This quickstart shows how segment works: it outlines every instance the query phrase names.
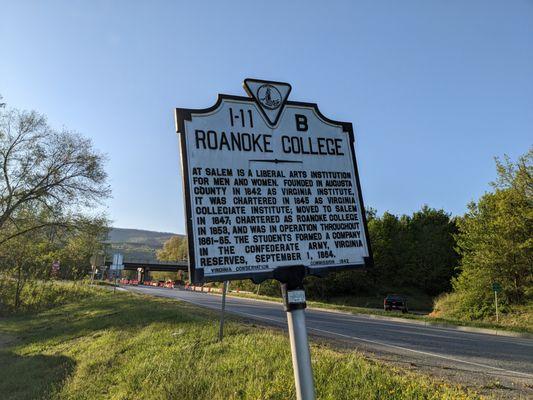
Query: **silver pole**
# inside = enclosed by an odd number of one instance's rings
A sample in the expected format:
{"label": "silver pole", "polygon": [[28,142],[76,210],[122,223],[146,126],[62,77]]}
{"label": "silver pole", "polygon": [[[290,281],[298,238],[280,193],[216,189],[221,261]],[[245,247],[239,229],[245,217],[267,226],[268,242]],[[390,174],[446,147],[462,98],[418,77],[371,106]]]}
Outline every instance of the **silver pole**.
{"label": "silver pole", "polygon": [[226,299],[226,295],[228,287],[228,281],[224,281],[223,284],[222,303],[220,320],[219,335],[219,341],[223,341],[224,318]]}
{"label": "silver pole", "polygon": [[310,353],[307,334],[304,309],[296,309],[291,311],[287,311],[287,317],[289,334],[291,347],[292,359],[295,381],[296,392],[298,400],[315,400],[314,385]]}

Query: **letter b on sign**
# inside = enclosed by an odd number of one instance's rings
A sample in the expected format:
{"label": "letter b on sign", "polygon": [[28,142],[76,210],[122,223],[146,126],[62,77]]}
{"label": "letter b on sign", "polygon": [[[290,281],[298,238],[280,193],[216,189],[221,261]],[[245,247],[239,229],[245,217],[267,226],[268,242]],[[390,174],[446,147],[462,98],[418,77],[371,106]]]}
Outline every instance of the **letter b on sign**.
{"label": "letter b on sign", "polygon": [[307,131],[308,129],[307,117],[304,115],[299,114],[295,114],[296,126],[296,130],[299,131]]}

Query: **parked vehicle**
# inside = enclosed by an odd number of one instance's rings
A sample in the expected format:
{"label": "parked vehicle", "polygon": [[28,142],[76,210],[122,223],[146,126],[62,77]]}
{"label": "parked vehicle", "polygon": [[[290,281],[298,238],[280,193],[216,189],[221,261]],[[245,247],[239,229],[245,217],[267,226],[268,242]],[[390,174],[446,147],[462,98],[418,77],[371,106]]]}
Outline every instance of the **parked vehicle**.
{"label": "parked vehicle", "polygon": [[408,311],[407,304],[407,300],[404,296],[398,295],[387,295],[385,299],[384,300],[384,310],[387,311],[398,310],[402,312],[403,313],[407,313]]}

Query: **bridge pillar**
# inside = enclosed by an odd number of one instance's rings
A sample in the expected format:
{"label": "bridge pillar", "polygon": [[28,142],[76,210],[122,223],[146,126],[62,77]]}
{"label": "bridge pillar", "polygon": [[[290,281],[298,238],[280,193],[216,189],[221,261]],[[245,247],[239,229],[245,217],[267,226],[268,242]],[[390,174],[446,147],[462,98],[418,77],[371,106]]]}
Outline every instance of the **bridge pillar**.
{"label": "bridge pillar", "polygon": [[150,268],[148,267],[144,267],[144,277],[143,281],[147,281],[151,280],[150,273]]}

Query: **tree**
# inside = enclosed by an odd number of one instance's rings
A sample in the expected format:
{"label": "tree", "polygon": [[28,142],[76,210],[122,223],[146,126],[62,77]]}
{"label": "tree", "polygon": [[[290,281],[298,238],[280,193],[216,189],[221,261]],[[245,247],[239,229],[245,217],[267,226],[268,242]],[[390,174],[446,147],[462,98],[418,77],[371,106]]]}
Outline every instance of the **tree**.
{"label": "tree", "polygon": [[[103,217],[85,217],[65,227],[52,226],[29,231],[22,235],[15,236],[0,247],[0,301],[0,316],[3,309],[11,305],[13,309],[18,309],[21,304],[21,292],[28,282],[36,279],[45,280],[55,277],[59,278],[78,279],[87,275],[92,255],[102,250],[104,241],[107,237],[108,231],[108,221]],[[52,276],[52,263],[57,260],[61,262],[59,274]],[[41,219],[42,215],[34,215],[34,219]],[[26,215],[24,220],[29,220],[30,216]]]}
{"label": "tree", "polygon": [[0,283],[0,314],[2,314],[4,308],[8,308],[7,304],[11,303],[14,309],[18,309],[21,302],[21,294],[26,282],[31,276],[35,276],[37,271],[40,269],[40,265],[36,262],[39,256],[38,252],[42,247],[42,237],[39,238],[38,231],[32,231],[24,235],[20,235],[15,237],[0,249],[0,269],[3,280]]}
{"label": "tree", "polygon": [[423,206],[420,211],[415,212],[412,216],[404,215],[399,217],[386,212],[380,217],[375,217],[369,220],[369,232],[374,256],[375,268],[369,272],[376,285],[403,289],[416,288],[432,296],[450,288],[450,280],[455,275],[455,271],[458,261],[458,255],[454,249],[455,243],[453,235],[456,231],[456,223],[446,211]]}
{"label": "tree", "polygon": [[165,242],[162,249],[158,250],[156,254],[158,260],[163,261],[183,261],[188,259],[188,250],[187,237],[183,236],[173,236]]}
{"label": "tree", "polygon": [[374,260],[374,268],[369,272],[375,286],[398,287],[405,286],[405,282],[410,280],[410,276],[404,271],[409,254],[408,246],[405,240],[405,226],[401,222],[406,220],[405,216],[401,218],[390,213],[386,212],[380,217],[376,216],[368,222],[369,234],[373,252]]}
{"label": "tree", "polygon": [[[84,207],[93,207],[109,196],[111,192],[106,184],[106,173],[103,167],[104,156],[94,150],[91,141],[74,132],[64,129],[58,132],[49,126],[44,116],[34,111],[28,112],[0,107],[0,245],[17,236],[44,227],[64,225],[66,217],[77,213]],[[48,211],[46,219],[26,220],[24,210],[33,207],[43,207]]]}
{"label": "tree", "polygon": [[107,234],[107,221],[105,217],[88,216],[88,207],[92,209],[111,194],[106,182],[106,174],[103,168],[104,156],[94,150],[90,141],[76,133],[64,129],[59,131],[52,129],[47,123],[45,117],[37,113],[8,109],[1,102],[0,110],[0,303],[5,305],[10,300],[15,309],[21,305],[20,296],[27,280],[49,278],[53,260],[61,260],[61,276],[71,278],[78,278],[86,273],[90,258]]}
{"label": "tree", "polygon": [[459,257],[455,249],[456,243],[453,235],[457,232],[456,220],[443,210],[436,210],[424,205],[421,210],[414,213],[412,217],[407,219],[408,231],[407,249],[410,253],[407,273],[411,275],[412,284],[420,288],[426,293],[433,296],[447,290],[451,289],[451,278],[456,275],[456,268],[458,264]]}
{"label": "tree", "polygon": [[103,254],[105,250],[104,243],[107,238],[109,231],[109,227],[108,220],[102,216],[97,217],[86,217],[77,219],[75,226],[68,229],[63,229],[60,237],[56,238],[56,252],[55,259],[60,260],[61,264],[60,277],[68,279],[78,279],[87,275],[88,268],[91,264],[91,258],[97,254]]}
{"label": "tree", "polygon": [[475,318],[492,312],[492,295],[491,286],[493,282],[498,282],[503,287],[502,298],[504,304],[518,304],[526,302],[533,294],[533,148],[522,156],[514,164],[506,155],[503,161],[496,159],[498,178],[492,185],[495,191],[484,194],[477,203],[473,202],[469,204],[467,214],[457,222],[459,230],[457,236],[458,250],[462,258],[460,265],[460,274],[453,285],[456,292],[460,294],[462,300],[460,307]]}
{"label": "tree", "polygon": [[454,249],[456,244],[453,235],[456,231],[456,221],[445,211],[423,206],[421,210],[410,215],[397,216],[387,212],[380,216],[372,209],[367,214],[369,235],[374,257],[374,267],[367,272],[355,271],[345,271],[329,275],[323,279],[308,278],[307,287],[310,297],[327,298],[341,296],[381,295],[389,291],[399,291],[407,294],[413,289],[433,296],[451,288],[450,281],[455,274],[459,256]]}

